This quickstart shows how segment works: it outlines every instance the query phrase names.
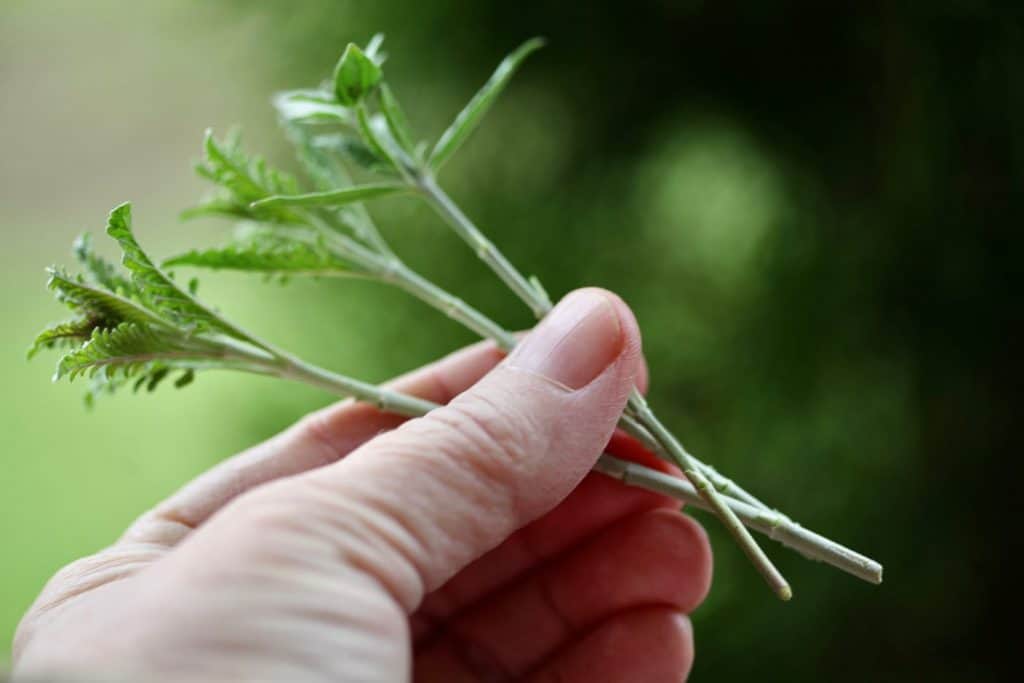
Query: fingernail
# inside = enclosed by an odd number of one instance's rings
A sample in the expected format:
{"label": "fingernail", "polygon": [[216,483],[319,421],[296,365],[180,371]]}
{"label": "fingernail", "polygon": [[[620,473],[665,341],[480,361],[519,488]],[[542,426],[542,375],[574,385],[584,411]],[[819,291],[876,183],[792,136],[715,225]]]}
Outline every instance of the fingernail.
{"label": "fingernail", "polygon": [[571,293],[561,301],[515,349],[509,359],[509,365],[542,375],[571,389],[579,389],[590,383],[621,354],[623,342],[623,333],[618,314],[609,295],[597,289],[584,289]]}

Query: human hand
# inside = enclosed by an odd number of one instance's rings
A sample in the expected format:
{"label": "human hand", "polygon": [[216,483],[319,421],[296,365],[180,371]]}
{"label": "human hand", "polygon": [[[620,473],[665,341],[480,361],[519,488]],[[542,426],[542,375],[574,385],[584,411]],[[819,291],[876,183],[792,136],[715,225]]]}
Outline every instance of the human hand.
{"label": "human hand", "polygon": [[448,405],[409,422],[362,404],[346,401],[309,416],[289,430],[212,469],[140,518],[113,546],[61,569],[23,619],[15,640],[14,676],[46,675],[173,680],[501,681],[679,681],[690,669],[694,651],[687,614],[701,602],[710,584],[711,554],[705,535],[695,521],[674,511],[674,502],[588,472],[611,435],[631,387],[643,377],[639,333],[626,304],[607,292],[591,289],[571,293],[504,361],[493,345],[479,344],[394,382],[392,388]]}

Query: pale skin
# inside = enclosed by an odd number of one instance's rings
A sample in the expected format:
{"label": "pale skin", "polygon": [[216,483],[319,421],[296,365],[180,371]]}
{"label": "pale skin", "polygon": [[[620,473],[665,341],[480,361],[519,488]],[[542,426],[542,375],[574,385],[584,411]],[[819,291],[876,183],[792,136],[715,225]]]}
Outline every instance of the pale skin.
{"label": "pale skin", "polygon": [[569,295],[506,359],[491,343],[474,346],[393,382],[391,387],[447,406],[408,422],[363,404],[343,402],[307,417],[290,429],[212,469],[138,519],[112,547],[68,565],[51,580],[19,626],[14,648],[14,679],[166,680],[483,681],[678,681],[687,677],[694,654],[689,614],[705,597],[711,580],[711,554],[704,531],[669,500],[588,472],[609,439],[633,385],[645,381],[637,322],[620,298],[589,288]]}

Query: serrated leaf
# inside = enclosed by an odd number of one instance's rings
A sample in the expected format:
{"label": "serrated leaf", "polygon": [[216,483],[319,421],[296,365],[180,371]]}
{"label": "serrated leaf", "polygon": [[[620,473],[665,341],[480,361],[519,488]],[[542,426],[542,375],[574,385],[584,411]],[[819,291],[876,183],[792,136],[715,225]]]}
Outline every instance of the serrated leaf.
{"label": "serrated leaf", "polygon": [[353,43],[349,43],[335,68],[333,79],[335,96],[341,104],[347,106],[353,106],[361,101],[365,96],[369,94],[382,78],[382,71],[379,66],[358,47]]}
{"label": "serrated leaf", "polygon": [[131,227],[131,205],[125,202],[110,213],[106,233],[120,244],[123,252],[122,263],[129,272],[140,300],[146,307],[175,324],[185,328],[217,330],[242,341],[250,341],[247,337],[181,289],[153,263],[134,238]]}
{"label": "serrated leaf", "polygon": [[54,324],[40,333],[36,338],[27,353],[27,358],[31,359],[40,351],[44,349],[50,349],[60,346],[77,346],[89,339],[94,329],[102,322],[98,319],[91,317],[82,317]]}
{"label": "serrated leaf", "polygon": [[161,318],[148,311],[138,303],[124,297],[77,280],[57,268],[48,269],[49,276],[47,286],[56,292],[58,300],[87,317],[91,317],[108,323],[125,321],[143,324],[167,324]]}
{"label": "serrated leaf", "polygon": [[314,275],[350,275],[359,271],[355,266],[342,260],[329,252],[298,241],[281,240],[276,244],[235,244],[224,247],[201,250],[192,250],[166,260],[164,266],[191,266],[217,270],[221,269],[273,274]]}
{"label": "serrated leaf", "polygon": [[92,236],[88,233],[82,233],[73,244],[73,252],[76,258],[95,282],[113,292],[120,292],[129,297],[134,291],[132,284],[119,272],[115,265],[107,261],[95,253],[92,246]]}
{"label": "serrated leaf", "polygon": [[161,329],[125,322],[111,328],[96,328],[84,344],[62,356],[58,364],[54,381],[65,377],[72,380],[83,374],[94,376],[100,371],[105,379],[129,378],[152,369],[154,363],[164,368],[170,362],[185,363],[189,361],[218,359],[224,356],[224,348],[196,337],[190,338],[181,335],[172,330]]}
{"label": "serrated leaf", "polygon": [[[86,401],[129,383],[152,390],[174,371],[183,371],[175,384],[182,386],[192,380],[192,373],[201,369],[228,368],[264,374],[274,374],[279,359],[275,351],[236,328],[182,290],[157,267],[137,243],[132,232],[130,205],[124,204],[111,211],[106,232],[119,243],[123,252],[123,263],[130,277],[94,255],[87,237],[76,243],[76,252],[93,281],[71,276],[56,268],[50,270],[49,288],[55,290],[58,299],[78,314],[77,318],[51,326],[39,334],[29,352],[30,357],[43,348],[70,347],[59,361],[54,379],[88,376],[92,379]],[[104,288],[117,287],[118,293]]]}
{"label": "serrated leaf", "polygon": [[296,195],[282,195],[272,197],[256,202],[256,206],[268,207],[291,206],[338,206],[380,197],[409,191],[406,186],[392,183],[375,183],[350,187],[332,191],[318,192]]}
{"label": "serrated leaf", "polygon": [[270,167],[262,157],[247,154],[241,150],[238,134],[231,134],[222,141],[218,141],[208,130],[204,139],[205,158],[196,168],[198,174],[219,186],[220,192],[182,214],[183,218],[214,214],[285,224],[302,223],[295,213],[285,209],[253,209],[252,203],[260,199],[279,194],[295,194],[300,192],[298,182],[291,175]]}
{"label": "serrated leaf", "polygon": [[522,62],[532,53],[544,45],[544,40],[540,38],[533,38],[520,46],[503,60],[484,85],[456,117],[452,124],[446,129],[432,150],[428,164],[436,171],[448,160],[475,129]]}

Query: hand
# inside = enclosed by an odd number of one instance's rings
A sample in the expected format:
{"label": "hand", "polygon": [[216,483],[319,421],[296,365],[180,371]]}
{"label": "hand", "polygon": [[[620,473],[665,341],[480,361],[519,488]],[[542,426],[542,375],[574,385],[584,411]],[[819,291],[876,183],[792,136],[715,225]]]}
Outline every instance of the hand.
{"label": "hand", "polygon": [[209,471],[143,516],[112,547],[73,563],[55,575],[23,620],[15,639],[15,675],[122,676],[135,680],[496,681],[521,678],[538,681],[677,681],[685,677],[694,657],[688,613],[700,603],[709,587],[712,557],[704,533],[693,520],[676,512],[671,501],[587,472],[608,441],[634,382],[643,374],[637,325],[625,303],[604,291],[591,289],[571,293],[504,361],[492,344],[476,345],[393,383],[393,388],[448,405],[407,422],[349,401],[309,416],[287,431]]}

